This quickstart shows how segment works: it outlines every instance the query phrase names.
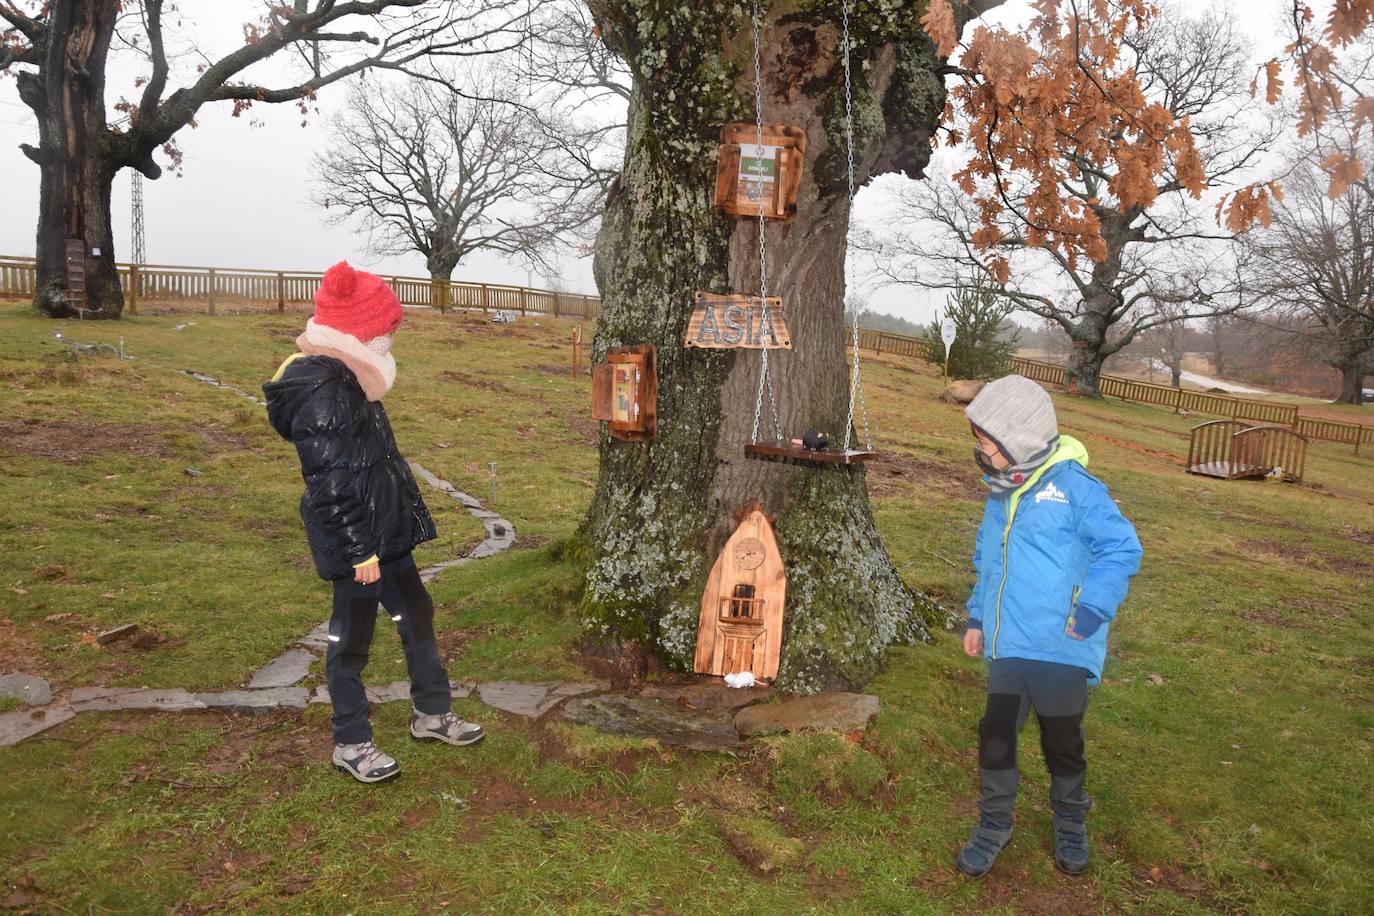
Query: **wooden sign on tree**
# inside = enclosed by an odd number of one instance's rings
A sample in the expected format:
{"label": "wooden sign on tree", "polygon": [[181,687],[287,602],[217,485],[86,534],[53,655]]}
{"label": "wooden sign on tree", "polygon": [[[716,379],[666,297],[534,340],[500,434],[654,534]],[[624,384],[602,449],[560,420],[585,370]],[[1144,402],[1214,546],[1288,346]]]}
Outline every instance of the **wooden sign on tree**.
{"label": "wooden sign on tree", "polygon": [[606,354],[606,363],[593,367],[593,419],[607,422],[608,435],[624,441],[646,441],[654,438],[656,431],[656,400],[658,387],[655,349],[651,344],[609,349]]}
{"label": "wooden sign on tree", "polygon": [[715,209],[728,216],[791,220],[796,214],[798,190],[802,174],[806,147],[806,134],[801,128],[787,125],[765,125],[760,133],[757,124],[741,122],[724,125],[721,130],[715,198]]}
{"label": "wooden sign on tree", "polygon": [[695,296],[696,302],[685,336],[684,346],[715,349],[793,349],[784,318],[781,297],[761,297],[737,294],[721,295],[698,291]]}
{"label": "wooden sign on tree", "polygon": [[759,680],[776,679],[780,661],[786,591],[786,575],[771,522],[757,501],[745,506],[743,519],[715,561],[703,595],[694,663],[696,673],[720,675],[749,671]]}

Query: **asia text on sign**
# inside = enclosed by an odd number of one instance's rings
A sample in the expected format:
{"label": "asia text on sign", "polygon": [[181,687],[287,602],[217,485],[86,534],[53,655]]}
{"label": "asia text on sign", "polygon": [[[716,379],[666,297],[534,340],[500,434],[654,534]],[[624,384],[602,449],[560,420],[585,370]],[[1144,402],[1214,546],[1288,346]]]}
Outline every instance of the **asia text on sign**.
{"label": "asia text on sign", "polygon": [[761,297],[737,294],[725,295],[697,292],[695,305],[685,338],[685,345],[691,347],[721,349],[745,348],[756,349],[791,349],[792,345],[783,314],[783,305],[780,297]]}

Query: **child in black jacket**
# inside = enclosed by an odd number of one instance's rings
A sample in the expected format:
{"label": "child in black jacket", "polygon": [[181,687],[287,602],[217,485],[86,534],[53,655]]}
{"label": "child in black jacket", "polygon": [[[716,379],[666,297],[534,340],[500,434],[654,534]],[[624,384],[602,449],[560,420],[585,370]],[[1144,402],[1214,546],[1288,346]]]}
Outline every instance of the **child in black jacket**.
{"label": "child in black jacket", "polygon": [[483,729],[452,714],[450,684],[438,654],[433,625],[434,608],[411,554],[415,546],[436,536],[434,524],[407,463],[400,455],[381,399],[395,380],[395,362],[389,351],[393,333],[403,320],[399,300],[380,277],[355,270],[344,261],[326,272],[315,298],[316,312],[297,342],[300,352],[287,359],[264,388],[270,425],[297,448],[305,485],[300,511],[318,574],[334,584],[325,674],[333,707],[334,766],[363,782],[378,782],[398,776],[399,765],[374,745],[361,673],[367,662],[379,603],[386,608],[400,635],[411,680],[412,736],[462,746],[482,740]]}

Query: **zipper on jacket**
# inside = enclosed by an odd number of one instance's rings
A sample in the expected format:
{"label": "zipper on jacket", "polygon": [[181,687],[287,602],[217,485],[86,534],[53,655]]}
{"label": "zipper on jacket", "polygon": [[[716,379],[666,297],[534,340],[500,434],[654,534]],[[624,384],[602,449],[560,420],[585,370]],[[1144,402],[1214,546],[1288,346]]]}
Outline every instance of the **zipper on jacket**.
{"label": "zipper on jacket", "polygon": [[990,659],[997,660],[997,645],[1000,629],[1003,594],[1008,576],[1008,552],[1009,539],[1022,496],[1036,486],[1048,470],[1057,463],[1053,455],[1049,460],[1034,472],[1029,479],[1008,497],[1007,511],[1008,515],[1002,538],[1002,576],[998,588],[995,613],[995,621],[990,650]]}
{"label": "zipper on jacket", "polygon": [[1076,613],[1076,608],[1081,590],[1081,586],[1076,585],[1073,589],[1071,598],[1071,602],[1065,626],[1066,634],[1073,625]]}
{"label": "zipper on jacket", "polygon": [[990,649],[990,656],[993,661],[997,659],[997,644],[1000,631],[1002,602],[1003,593],[1008,575],[1008,547],[1009,535],[1014,522],[1016,505],[1010,505],[1008,520],[1003,532],[1002,543],[1002,563],[1003,569],[997,595],[993,636]]}

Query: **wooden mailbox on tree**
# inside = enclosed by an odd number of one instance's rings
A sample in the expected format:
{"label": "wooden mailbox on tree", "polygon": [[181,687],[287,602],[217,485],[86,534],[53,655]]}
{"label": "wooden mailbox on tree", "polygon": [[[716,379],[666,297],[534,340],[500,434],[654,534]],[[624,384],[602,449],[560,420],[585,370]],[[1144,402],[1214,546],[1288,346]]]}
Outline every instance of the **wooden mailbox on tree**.
{"label": "wooden mailbox on tree", "polygon": [[802,176],[807,137],[801,128],[787,125],[764,125],[761,134],[756,124],[739,122],[725,125],[721,130],[715,198],[715,208],[728,216],[790,220],[796,215],[798,190]]}
{"label": "wooden mailbox on tree", "polygon": [[651,344],[608,349],[605,363],[593,368],[593,418],[607,423],[608,432],[612,437],[627,441],[648,441],[656,435],[656,403],[657,391],[656,350]]}
{"label": "wooden mailbox on tree", "polygon": [[774,680],[779,669],[787,579],[771,522],[756,501],[745,508],[744,517],[714,563],[703,597],[694,664],[696,673],[720,675],[749,671],[759,680]]}

